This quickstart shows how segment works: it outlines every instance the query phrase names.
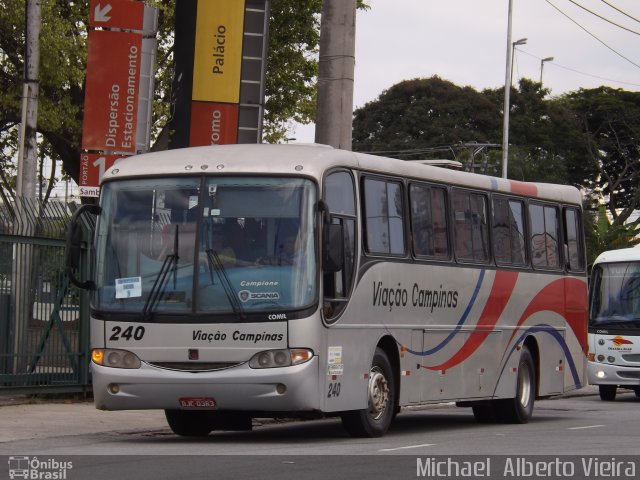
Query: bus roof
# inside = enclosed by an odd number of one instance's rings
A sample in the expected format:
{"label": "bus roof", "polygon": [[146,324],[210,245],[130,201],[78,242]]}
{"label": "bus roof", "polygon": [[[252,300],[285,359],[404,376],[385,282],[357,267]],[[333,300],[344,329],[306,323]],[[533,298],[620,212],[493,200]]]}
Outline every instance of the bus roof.
{"label": "bus roof", "polygon": [[142,154],[118,160],[114,166],[105,172],[103,181],[136,177],[175,175],[191,175],[199,173],[242,174],[288,174],[305,175],[320,179],[327,170],[336,167],[354,168],[369,172],[403,177],[522,195],[575,204],[581,204],[581,195],[574,186],[524,182],[442,168],[437,166],[342,150],[319,144],[243,144],[195,147]]}
{"label": "bus roof", "polygon": [[640,261],[640,248],[623,248],[625,249],[612,250],[603,252],[595,259],[594,265],[601,263],[613,263],[617,262]]}

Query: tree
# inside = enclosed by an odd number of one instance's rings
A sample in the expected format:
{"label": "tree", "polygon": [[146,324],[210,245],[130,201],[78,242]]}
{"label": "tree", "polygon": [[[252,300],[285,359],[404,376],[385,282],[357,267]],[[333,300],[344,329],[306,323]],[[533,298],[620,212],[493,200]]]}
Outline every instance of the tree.
{"label": "tree", "polygon": [[[586,174],[584,162],[585,153],[582,131],[573,114],[564,103],[548,98],[549,90],[543,88],[539,82],[523,78],[511,94],[509,167],[508,177],[524,181],[533,181],[555,183],[565,183],[577,186],[582,185]],[[484,95],[500,108],[500,119],[502,115],[504,88],[483,90]],[[502,138],[502,130],[494,133],[495,138]]]}
{"label": "tree", "polygon": [[428,79],[414,79],[401,82],[382,92],[377,99],[354,111],[353,149],[361,151],[411,150],[457,144],[470,141],[485,142],[496,141],[490,134],[496,130],[499,119],[499,111],[487,98],[470,87],[461,87],[435,76]]}
{"label": "tree", "polygon": [[[64,172],[78,182],[87,44],[88,2],[73,0],[42,0],[41,70],[38,130],[41,139],[40,159],[62,160]],[[270,21],[264,138],[271,143],[283,140],[291,121],[309,123],[315,118],[315,91],[321,0],[272,0]],[[24,0],[0,0],[0,155],[0,182],[2,195],[11,196],[15,180],[15,162],[18,140],[17,128],[20,122],[20,99],[24,60]],[[164,133],[171,113],[171,79],[173,63],[173,29],[175,0],[148,0],[159,8],[159,44],[156,66],[156,84],[153,114],[152,143]],[[367,8],[363,2],[359,1],[359,8]]]}
{"label": "tree", "polygon": [[[85,68],[86,46],[86,27],[81,19],[87,18],[87,2],[71,2],[64,0],[44,0],[42,6],[40,85],[38,131],[40,138],[40,158],[62,159],[66,171],[77,179],[79,168],[79,153]],[[0,101],[0,160],[2,189],[6,196],[11,194],[15,181],[15,160],[18,148],[18,126],[21,120],[21,90],[24,66],[24,0],[0,0],[0,7]],[[53,182],[56,175],[55,169],[49,176]],[[44,189],[50,190],[51,184]]]}

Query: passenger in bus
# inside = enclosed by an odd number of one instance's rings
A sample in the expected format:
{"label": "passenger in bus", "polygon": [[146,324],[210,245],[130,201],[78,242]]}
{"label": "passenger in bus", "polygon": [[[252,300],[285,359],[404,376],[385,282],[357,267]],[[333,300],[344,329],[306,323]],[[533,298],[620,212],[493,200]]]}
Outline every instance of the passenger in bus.
{"label": "passenger in bus", "polygon": [[296,233],[285,236],[284,241],[279,246],[279,258],[280,258],[287,263],[293,265],[299,265],[304,257],[304,252],[300,244],[299,237]]}
{"label": "passenger in bus", "polygon": [[224,233],[221,229],[214,229],[212,236],[212,250],[218,257],[224,267],[235,267],[237,263],[236,255],[234,250],[230,246],[226,245],[226,237]]}
{"label": "passenger in bus", "polygon": [[304,250],[301,245],[301,241],[296,233],[286,233],[283,237],[282,241],[277,244],[275,255],[271,256],[266,256],[260,257],[256,260],[256,264],[261,265],[300,265],[304,257]]}

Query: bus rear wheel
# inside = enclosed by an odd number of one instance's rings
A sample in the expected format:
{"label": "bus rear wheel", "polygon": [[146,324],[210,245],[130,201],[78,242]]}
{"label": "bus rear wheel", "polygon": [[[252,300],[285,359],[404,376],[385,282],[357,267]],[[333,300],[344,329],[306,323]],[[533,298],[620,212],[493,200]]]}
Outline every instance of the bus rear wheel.
{"label": "bus rear wheel", "polygon": [[528,347],[524,346],[522,350],[518,367],[517,377],[516,394],[514,398],[499,400],[495,413],[496,413],[499,419],[507,423],[516,423],[523,424],[528,422],[532,416],[536,393],[536,368],[531,354]]}
{"label": "bus rear wheel", "polygon": [[214,422],[210,411],[197,411],[171,410],[167,409],[165,412],[166,419],[172,431],[177,435],[189,437],[203,437],[208,435],[214,428]]}
{"label": "bus rear wheel", "polygon": [[345,412],[341,415],[343,425],[346,431],[353,437],[380,437],[387,431],[394,416],[395,408],[395,380],[392,368],[387,356],[382,349],[377,347],[369,374],[367,394],[368,400],[368,408],[361,410]]}

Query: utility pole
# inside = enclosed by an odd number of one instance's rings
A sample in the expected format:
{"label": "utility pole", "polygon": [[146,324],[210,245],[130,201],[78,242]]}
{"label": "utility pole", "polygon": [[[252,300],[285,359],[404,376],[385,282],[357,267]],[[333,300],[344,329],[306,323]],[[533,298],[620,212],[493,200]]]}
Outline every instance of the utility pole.
{"label": "utility pole", "polygon": [[35,199],[36,187],[36,178],[38,155],[37,139],[36,135],[37,127],[39,83],[40,47],[41,13],[41,0],[26,0],[26,12],[25,17],[26,32],[25,59],[22,108],[22,116],[18,162],[18,173],[16,187],[16,196],[27,198],[31,200]]}
{"label": "utility pole", "polygon": [[508,7],[507,47],[506,58],[506,66],[504,94],[503,132],[502,153],[502,177],[507,179],[508,173],[508,158],[509,136],[510,93],[512,78],[512,50],[514,47],[511,40],[512,32],[512,4],[513,0],[509,0]]}
{"label": "utility pole", "polygon": [[352,143],[353,90],[354,84],[355,49],[355,22],[356,0],[323,0],[322,9],[319,61],[317,113],[315,138],[316,142],[351,151]]}
{"label": "utility pole", "polygon": [[[25,58],[21,124],[19,141],[18,168],[16,186],[16,211],[22,225],[20,235],[31,236],[35,230],[35,224],[28,220],[27,212],[35,207],[38,154],[37,143],[37,125],[39,82],[41,11],[41,0],[26,0],[25,25]],[[33,268],[33,245],[16,243],[13,247],[12,286],[11,296],[14,319],[11,329],[14,353],[25,351],[29,321],[32,319],[34,298],[32,294]],[[29,359],[21,358],[12,365],[13,373],[23,372]],[[31,217],[40,215],[38,211],[32,212]]]}

